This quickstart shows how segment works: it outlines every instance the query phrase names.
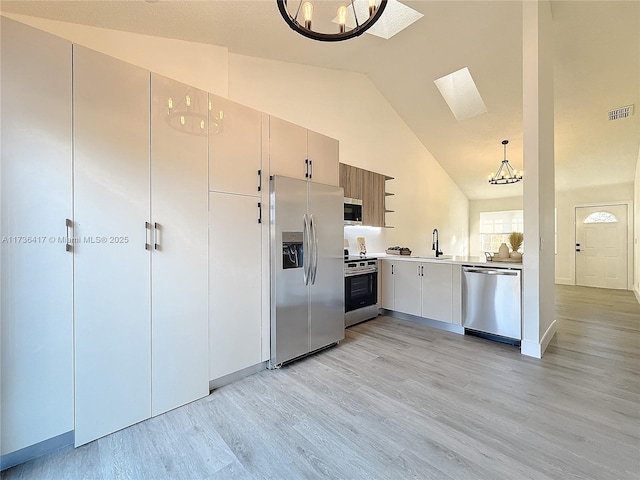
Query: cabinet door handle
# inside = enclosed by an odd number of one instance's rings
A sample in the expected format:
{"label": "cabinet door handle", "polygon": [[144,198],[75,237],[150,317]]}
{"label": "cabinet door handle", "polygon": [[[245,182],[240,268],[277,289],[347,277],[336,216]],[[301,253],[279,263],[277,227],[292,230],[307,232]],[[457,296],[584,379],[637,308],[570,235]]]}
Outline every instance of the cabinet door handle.
{"label": "cabinet door handle", "polygon": [[262,222],[262,215],[261,202],[258,202],[257,204],[259,212],[259,214],[258,223],[261,224]]}
{"label": "cabinet door handle", "polygon": [[420,276],[421,274],[421,268],[419,264],[417,267],[417,275]]}
{"label": "cabinet door handle", "polygon": [[305,178],[310,178],[309,169],[309,159],[305,159]]}
{"label": "cabinet door handle", "polygon": [[150,222],[146,221],[145,222],[145,250],[150,250],[149,236],[149,232],[151,228],[151,226]]}
{"label": "cabinet door handle", "polygon": [[262,175],[260,168],[258,171],[258,186],[257,191],[259,191],[260,193],[261,189]]}
{"label": "cabinet door handle", "polygon": [[73,228],[73,223],[71,219],[65,219],[66,233],[66,241],[65,250],[68,252],[72,252],[73,249],[70,236],[70,228]]}
{"label": "cabinet door handle", "polygon": [[310,173],[309,178],[313,178],[313,167],[312,160],[309,160],[309,165]]}
{"label": "cabinet door handle", "polygon": [[392,263],[391,273],[393,276],[394,272],[394,266]]}
{"label": "cabinet door handle", "polygon": [[161,250],[161,246],[160,241],[161,240],[160,236],[161,226],[158,222],[154,223],[154,249],[157,250]]}

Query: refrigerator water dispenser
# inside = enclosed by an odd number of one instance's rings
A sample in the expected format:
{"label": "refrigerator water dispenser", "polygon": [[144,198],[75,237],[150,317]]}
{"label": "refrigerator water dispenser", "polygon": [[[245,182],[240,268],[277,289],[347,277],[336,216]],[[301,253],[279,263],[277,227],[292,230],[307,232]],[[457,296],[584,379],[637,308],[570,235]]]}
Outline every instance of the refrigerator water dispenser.
{"label": "refrigerator water dispenser", "polygon": [[283,269],[302,268],[303,264],[303,232],[282,232],[282,253],[283,259],[282,261]]}

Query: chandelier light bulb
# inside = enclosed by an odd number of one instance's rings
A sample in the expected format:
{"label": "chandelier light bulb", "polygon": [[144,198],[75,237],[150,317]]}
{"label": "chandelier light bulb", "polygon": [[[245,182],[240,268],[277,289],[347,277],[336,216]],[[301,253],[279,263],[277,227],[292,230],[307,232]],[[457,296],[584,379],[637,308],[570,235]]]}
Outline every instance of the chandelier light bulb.
{"label": "chandelier light bulb", "polygon": [[310,30],[311,28],[311,24],[313,12],[313,5],[309,2],[305,2],[302,6],[303,12],[303,16],[305,25],[305,29],[306,28]]}
{"label": "chandelier light bulb", "polygon": [[180,123],[183,127],[185,124],[185,118],[182,114],[180,117]]}
{"label": "chandelier light bulb", "polygon": [[167,103],[169,109],[170,111],[173,107],[173,101],[171,97],[169,97]]}
{"label": "chandelier light bulb", "polygon": [[191,105],[191,99],[190,95],[186,95],[185,98],[185,102],[187,107],[190,107]]}
{"label": "chandelier light bulb", "polygon": [[368,5],[369,3],[369,16],[371,16],[375,13],[376,9],[376,0],[369,0]]}
{"label": "chandelier light bulb", "polygon": [[346,22],[347,10],[346,6],[340,6],[338,9],[337,13],[339,29],[340,33],[344,33],[345,29]]}

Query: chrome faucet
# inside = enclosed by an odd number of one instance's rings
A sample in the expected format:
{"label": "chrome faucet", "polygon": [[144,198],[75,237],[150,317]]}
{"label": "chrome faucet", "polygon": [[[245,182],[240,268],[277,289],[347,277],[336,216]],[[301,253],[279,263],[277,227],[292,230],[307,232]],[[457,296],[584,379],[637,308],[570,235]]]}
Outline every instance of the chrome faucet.
{"label": "chrome faucet", "polygon": [[432,249],[433,251],[434,249],[436,258],[442,255],[443,255],[443,253],[439,248],[439,236],[437,228],[433,230],[432,235]]}

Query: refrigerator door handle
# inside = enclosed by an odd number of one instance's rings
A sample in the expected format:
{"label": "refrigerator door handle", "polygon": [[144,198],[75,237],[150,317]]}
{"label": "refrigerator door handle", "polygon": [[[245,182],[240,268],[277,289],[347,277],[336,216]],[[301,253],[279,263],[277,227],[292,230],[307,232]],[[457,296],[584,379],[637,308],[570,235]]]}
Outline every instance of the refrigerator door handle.
{"label": "refrigerator door handle", "polygon": [[315,219],[312,213],[310,216],[310,228],[312,239],[312,249],[313,261],[311,273],[310,277],[311,279],[311,284],[314,286],[317,272],[318,260],[317,232],[315,225]]}
{"label": "refrigerator door handle", "polygon": [[309,285],[310,264],[311,256],[309,241],[309,223],[307,219],[307,214],[304,214],[303,219],[303,272],[304,284]]}

